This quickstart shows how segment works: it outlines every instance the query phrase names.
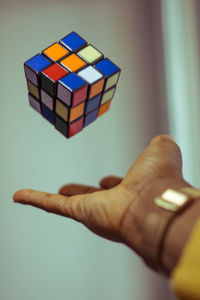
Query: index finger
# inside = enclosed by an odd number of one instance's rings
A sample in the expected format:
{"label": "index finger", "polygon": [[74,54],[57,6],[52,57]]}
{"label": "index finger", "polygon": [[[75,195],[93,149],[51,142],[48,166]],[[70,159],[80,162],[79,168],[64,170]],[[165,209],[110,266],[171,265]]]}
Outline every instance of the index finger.
{"label": "index finger", "polygon": [[82,208],[84,207],[83,202],[88,198],[88,194],[72,196],[70,197],[54,194],[43,192],[32,190],[20,190],[15,193],[13,197],[14,202],[30,205],[42,209],[46,211],[67,217],[72,218],[78,221],[83,222],[85,221],[84,211]]}

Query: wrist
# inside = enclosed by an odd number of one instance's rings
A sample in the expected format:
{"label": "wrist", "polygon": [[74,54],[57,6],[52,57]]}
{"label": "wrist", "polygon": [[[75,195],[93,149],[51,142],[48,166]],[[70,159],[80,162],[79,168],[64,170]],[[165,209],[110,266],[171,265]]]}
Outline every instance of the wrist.
{"label": "wrist", "polygon": [[[153,268],[168,276],[169,276],[177,264],[184,248],[185,247],[195,224],[200,216],[200,191],[193,188],[184,182],[178,180],[176,183],[170,184],[163,194],[162,192],[157,199],[153,201],[155,205],[151,210],[147,212],[144,228],[142,233],[143,239],[141,245],[141,252],[145,261]],[[175,206],[175,211],[173,208],[169,209],[169,204],[172,200],[172,206]],[[183,203],[181,199],[184,199]]]}
{"label": "wrist", "polygon": [[[198,201],[200,198],[199,194],[197,199],[193,200],[191,204],[173,219],[166,233],[164,238],[161,256],[161,260],[162,264],[166,271],[166,274],[169,275],[173,271],[177,264],[186,245],[191,233],[192,233],[193,228],[200,216],[200,201]],[[193,189],[194,192],[198,190]],[[197,192],[200,193],[200,191]]]}
{"label": "wrist", "polygon": [[[154,199],[168,189],[173,189],[177,190],[184,187],[191,186],[180,176],[175,176],[177,175],[166,178],[156,178],[149,180],[141,186],[137,186],[137,190],[134,196],[134,200],[124,220],[123,225],[123,235],[125,238],[125,243],[127,244],[143,258],[145,259],[146,252],[143,241],[143,232],[149,232],[151,229],[149,224],[148,226],[146,221],[149,217],[152,212],[155,208]],[[164,267],[168,270],[176,263],[177,257],[179,257],[181,252],[182,246],[176,248],[176,255],[170,253],[173,246],[174,238],[174,234],[170,233],[168,237],[167,242],[164,241],[163,250],[164,256],[162,256],[164,260]],[[158,210],[157,215],[158,218],[162,218],[162,211]],[[154,238],[154,231],[151,235],[150,239]],[[134,235],[133,232],[133,227],[134,229]],[[148,240],[148,233],[147,237]]]}
{"label": "wrist", "polygon": [[[184,208],[184,206],[177,206],[174,202],[175,210],[167,204],[169,199],[173,201],[179,200],[179,198],[183,194],[176,193],[181,189],[191,187],[181,176],[174,176],[164,180],[160,179],[156,181],[156,187],[155,184],[149,187],[149,195],[145,194],[145,190],[144,188],[140,202],[147,202],[150,204],[143,216],[143,227],[141,231],[141,235],[140,254],[148,265],[154,269],[161,272],[167,276],[171,272],[172,268],[176,263],[179,257],[187,239],[187,232],[177,232],[177,225],[175,230],[171,231],[174,221],[177,217],[177,213],[180,213],[179,207],[181,208],[181,213]],[[181,233],[181,238],[174,239],[175,231],[178,238]],[[188,204],[188,198],[185,194],[185,200]],[[166,242],[166,237],[169,232],[170,234]],[[158,200],[158,202],[154,200]]]}

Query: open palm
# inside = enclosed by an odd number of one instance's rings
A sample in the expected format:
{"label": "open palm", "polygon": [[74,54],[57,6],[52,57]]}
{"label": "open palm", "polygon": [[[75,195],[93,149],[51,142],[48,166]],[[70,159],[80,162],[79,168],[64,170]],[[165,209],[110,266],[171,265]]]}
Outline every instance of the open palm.
{"label": "open palm", "polygon": [[144,217],[152,205],[154,197],[160,194],[168,187],[177,188],[189,185],[183,180],[182,173],[182,160],[180,150],[176,143],[167,134],[153,139],[150,144],[139,156],[133,164],[124,178],[112,176],[107,177],[101,180],[99,188],[77,184],[69,184],[61,188],[58,194],[53,194],[31,190],[22,190],[15,193],[14,197],[14,201],[24,204],[29,204],[50,212],[74,219],[82,223],[93,232],[105,238],[116,241],[125,243],[140,254],[141,235]]}

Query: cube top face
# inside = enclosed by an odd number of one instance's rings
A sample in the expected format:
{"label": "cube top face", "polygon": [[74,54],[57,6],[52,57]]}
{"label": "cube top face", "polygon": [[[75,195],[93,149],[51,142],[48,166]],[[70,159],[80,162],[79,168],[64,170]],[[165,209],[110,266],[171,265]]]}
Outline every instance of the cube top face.
{"label": "cube top face", "polygon": [[103,54],[93,46],[91,45],[87,45],[87,46],[80,50],[77,54],[89,64],[92,64],[103,58]]}
{"label": "cube top face", "polygon": [[107,58],[105,58],[105,59],[99,62],[95,65],[96,69],[100,71],[100,72],[106,76],[110,76],[121,70],[113,63]]}
{"label": "cube top face", "polygon": [[78,75],[90,84],[92,84],[102,78],[103,78],[103,75],[99,72],[93,67],[91,66],[89,66],[82,70],[83,71],[78,72]]}
{"label": "cube top face", "polygon": [[44,70],[43,71],[42,73],[48,76],[51,80],[55,82],[56,81],[57,81],[68,74],[68,71],[64,69],[59,65],[56,63],[52,65]]}
{"label": "cube top face", "polygon": [[49,58],[54,61],[57,61],[61,59],[65,56],[69,54],[69,51],[58,43],[57,42],[55,43],[44,50],[43,53]]}
{"label": "cube top face", "polygon": [[60,82],[61,84],[72,92],[73,92],[78,89],[84,86],[87,83],[84,80],[74,73],[70,73],[70,74],[66,76],[59,80],[59,84]]}
{"label": "cube top face", "polygon": [[70,72],[74,72],[84,67],[85,65],[86,67],[86,62],[84,61],[79,57],[75,54],[72,54],[60,61],[61,65],[68,69]]}
{"label": "cube top face", "polygon": [[62,44],[71,51],[74,52],[72,51],[77,51],[86,45],[87,45],[87,42],[81,37],[76,33],[74,32],[72,32],[66,36],[62,39],[60,41],[61,45]]}
{"label": "cube top face", "polygon": [[25,62],[25,66],[27,66],[33,70],[33,71],[38,73],[39,72],[43,70],[45,68],[46,68],[52,64],[51,61],[46,58],[42,55],[40,54],[38,54],[36,55],[27,61]]}

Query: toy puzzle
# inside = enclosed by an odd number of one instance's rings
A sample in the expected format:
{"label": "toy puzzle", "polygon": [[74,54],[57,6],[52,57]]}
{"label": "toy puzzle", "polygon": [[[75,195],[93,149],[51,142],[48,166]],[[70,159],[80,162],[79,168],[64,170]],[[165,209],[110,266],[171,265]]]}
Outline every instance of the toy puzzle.
{"label": "toy puzzle", "polygon": [[52,124],[53,124],[58,131],[62,133],[65,137],[69,138],[81,131],[85,127],[94,121],[100,116],[109,110],[116,88],[120,73],[120,68],[115,65],[110,59],[104,57],[103,53],[87,42],[75,32],[71,33],[48,47],[40,53],[35,55],[24,63],[25,75],[27,81],[29,104],[33,108]]}

